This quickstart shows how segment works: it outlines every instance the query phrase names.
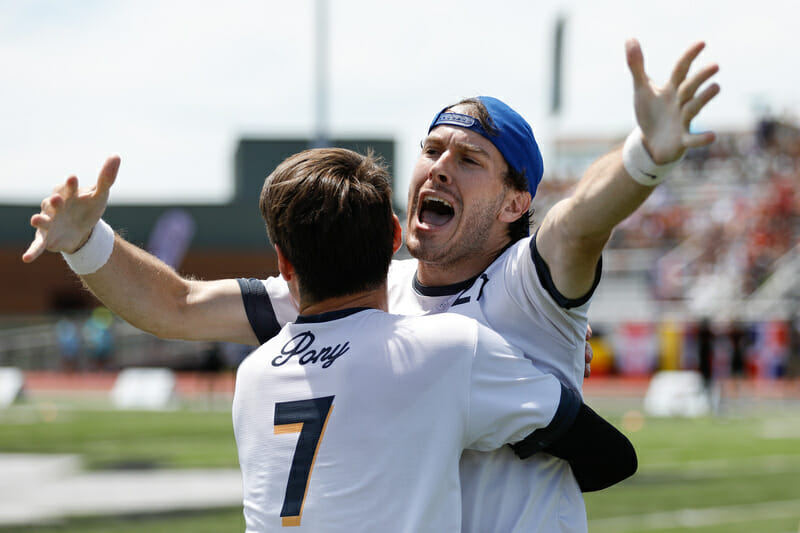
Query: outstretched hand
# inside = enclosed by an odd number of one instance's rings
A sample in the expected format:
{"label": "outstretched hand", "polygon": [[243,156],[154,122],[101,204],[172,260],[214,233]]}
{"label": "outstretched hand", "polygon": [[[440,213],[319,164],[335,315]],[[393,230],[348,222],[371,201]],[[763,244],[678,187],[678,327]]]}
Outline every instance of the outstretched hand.
{"label": "outstretched hand", "polygon": [[638,40],[631,39],[626,42],[626,55],[634,86],[634,104],[637,121],[642,132],[644,144],[656,164],[665,164],[679,159],[688,148],[702,147],[713,142],[715,138],[714,132],[690,133],[690,123],[713,97],[720,92],[719,84],[712,83],[699,92],[700,86],[718,72],[719,68],[716,64],[708,65],[690,77],[687,77],[692,64],[704,47],[706,43],[698,42],[689,47],[675,65],[669,81],[663,86],[656,86],[645,72],[643,55]]}
{"label": "outstretched hand", "polygon": [[107,205],[110,189],[116,178],[120,164],[120,157],[115,155],[106,160],[93,187],[86,189],[78,189],[78,177],[72,175],[62,184],[55,188],[54,193],[42,201],[40,213],[33,215],[29,224],[36,229],[34,240],[22,257],[23,262],[29,263],[38,258],[44,251],[72,253],[81,247],[88,240],[95,225],[101,217]]}

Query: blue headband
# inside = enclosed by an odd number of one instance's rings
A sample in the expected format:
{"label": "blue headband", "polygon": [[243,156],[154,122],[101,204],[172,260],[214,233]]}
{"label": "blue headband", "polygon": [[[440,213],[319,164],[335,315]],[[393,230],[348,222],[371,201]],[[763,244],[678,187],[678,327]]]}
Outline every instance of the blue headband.
{"label": "blue headband", "polygon": [[510,167],[525,176],[528,182],[528,189],[533,199],[543,174],[543,162],[541,153],[530,126],[521,116],[510,107],[496,98],[484,96],[477,97],[485,106],[497,131],[496,135],[489,133],[482,126],[479,120],[473,117],[457,113],[447,112],[445,108],[436,115],[429,128],[429,132],[438,125],[448,125],[461,127],[472,130],[489,140],[501,153]]}

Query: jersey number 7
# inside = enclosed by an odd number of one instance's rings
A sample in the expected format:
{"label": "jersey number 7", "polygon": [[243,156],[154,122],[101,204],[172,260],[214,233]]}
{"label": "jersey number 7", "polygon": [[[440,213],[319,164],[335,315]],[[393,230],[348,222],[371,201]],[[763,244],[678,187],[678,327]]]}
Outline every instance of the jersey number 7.
{"label": "jersey number 7", "polygon": [[281,514],[283,527],[299,526],[310,476],[331,409],[334,396],[328,396],[314,399],[275,403],[274,434],[300,433],[291,466]]}

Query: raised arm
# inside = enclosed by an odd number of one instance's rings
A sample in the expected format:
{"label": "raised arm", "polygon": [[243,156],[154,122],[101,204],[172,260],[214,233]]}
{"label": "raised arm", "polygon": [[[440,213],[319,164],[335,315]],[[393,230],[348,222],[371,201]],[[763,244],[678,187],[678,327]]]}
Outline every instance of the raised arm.
{"label": "raised arm", "polygon": [[[87,287],[111,310],[136,327],[163,338],[177,338],[189,340],[217,340],[251,344],[259,344],[246,316],[238,283],[234,280],[198,281],[184,278],[157,258],[114,234],[112,252],[107,261],[94,272],[79,275]],[[78,178],[72,175],[41,203],[41,212],[32,217],[31,224],[37,230],[34,239],[21,259],[29,264],[46,251],[72,253],[78,251],[87,243],[97,224],[106,208],[110,190],[116,178],[120,163],[120,157],[112,156],[107,159],[101,170],[95,185],[87,189],[78,188]]]}
{"label": "raised arm", "polygon": [[[556,288],[567,298],[580,298],[590,290],[595,276],[595,269],[601,253],[614,228],[637,209],[648,198],[654,186],[645,185],[634,179],[623,164],[623,151],[621,147],[601,157],[589,167],[572,196],[556,204],[545,216],[537,236],[537,249],[549,266]],[[651,164],[657,167],[678,161],[688,148],[700,147],[712,143],[715,135],[710,132],[695,134],[690,132],[690,122],[720,90],[716,83],[699,90],[719,69],[715,64],[704,67],[692,76],[688,76],[691,65],[705,45],[701,41],[689,47],[676,64],[668,83],[659,87],[646,75],[641,47],[635,39],[626,42],[626,56],[634,87],[634,105],[644,153],[649,157]]]}

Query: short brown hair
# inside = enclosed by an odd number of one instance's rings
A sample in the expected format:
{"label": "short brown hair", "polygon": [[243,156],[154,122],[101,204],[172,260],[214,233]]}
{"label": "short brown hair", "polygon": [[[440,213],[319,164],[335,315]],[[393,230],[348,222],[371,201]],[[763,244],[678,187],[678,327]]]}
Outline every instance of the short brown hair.
{"label": "short brown hair", "polygon": [[[471,107],[472,115],[478,120],[485,131],[493,135],[498,131],[485,105],[477,98],[466,98],[448,107],[448,111],[454,107],[460,105],[464,105]],[[513,243],[529,235],[530,224],[533,219],[533,206],[529,210],[523,214],[515,221],[510,223],[508,229],[508,235]],[[529,191],[528,180],[524,173],[516,170],[506,161],[507,171],[504,177],[504,183],[509,187],[515,190],[522,191]]]}
{"label": "short brown hair", "polygon": [[265,181],[260,198],[260,208],[270,240],[278,246],[294,268],[298,277],[302,299],[312,302],[376,288],[385,282],[393,251],[394,227],[389,174],[381,161],[370,153],[365,156],[352,151],[338,148],[324,148],[304,151],[284,160]]}

